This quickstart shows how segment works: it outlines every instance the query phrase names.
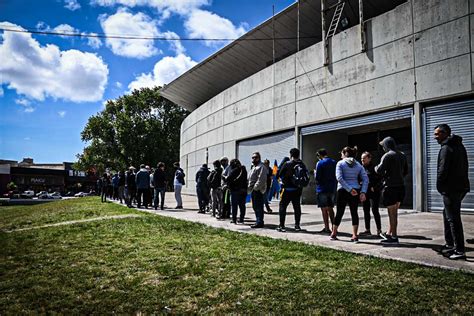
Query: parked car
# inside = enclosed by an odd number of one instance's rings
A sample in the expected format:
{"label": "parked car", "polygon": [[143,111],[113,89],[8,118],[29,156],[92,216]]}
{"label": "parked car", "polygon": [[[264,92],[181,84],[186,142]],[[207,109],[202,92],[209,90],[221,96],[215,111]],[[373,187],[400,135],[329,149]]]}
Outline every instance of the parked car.
{"label": "parked car", "polygon": [[50,194],[49,193],[49,197],[52,199],[62,199],[62,197],[60,193],[58,192],[54,192]]}
{"label": "parked car", "polygon": [[64,197],[71,197],[75,196],[74,192],[70,191],[66,192],[68,193],[63,194]]}
{"label": "parked car", "polygon": [[89,195],[89,194],[84,192],[81,192],[77,193],[73,196],[78,197],[84,197]]}
{"label": "parked car", "polygon": [[46,192],[43,192],[45,193],[41,193],[40,195],[37,195],[37,198],[40,199],[51,199],[50,195]]}
{"label": "parked car", "polygon": [[45,194],[47,194],[47,192],[45,191],[41,191],[37,193],[36,196],[36,197],[40,198],[38,197],[41,196]]}
{"label": "parked car", "polygon": [[26,190],[28,191],[23,191],[25,192],[21,193],[21,197],[24,198],[33,198],[35,194],[34,195],[34,191],[30,190]]}

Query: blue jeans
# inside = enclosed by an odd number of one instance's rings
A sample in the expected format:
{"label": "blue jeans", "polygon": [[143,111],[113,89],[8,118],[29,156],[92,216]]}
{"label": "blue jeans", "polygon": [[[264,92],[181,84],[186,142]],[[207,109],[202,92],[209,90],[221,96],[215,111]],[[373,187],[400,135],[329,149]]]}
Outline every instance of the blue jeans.
{"label": "blue jeans", "polygon": [[[165,190],[165,188],[154,188],[154,199],[153,204],[155,208],[157,208],[159,203],[162,210],[164,208]],[[158,202],[160,202],[160,196],[161,198],[161,204]]]}
{"label": "blue jeans", "polygon": [[244,220],[245,215],[246,211],[246,192],[244,191],[231,191],[231,202],[232,216],[232,220],[235,221],[237,220],[237,213],[239,207],[240,209],[240,213],[239,220],[243,222]]}
{"label": "blue jeans", "polygon": [[255,212],[256,218],[256,225],[263,225],[264,223],[264,194],[259,191],[252,191],[251,195],[252,199],[252,205]]}

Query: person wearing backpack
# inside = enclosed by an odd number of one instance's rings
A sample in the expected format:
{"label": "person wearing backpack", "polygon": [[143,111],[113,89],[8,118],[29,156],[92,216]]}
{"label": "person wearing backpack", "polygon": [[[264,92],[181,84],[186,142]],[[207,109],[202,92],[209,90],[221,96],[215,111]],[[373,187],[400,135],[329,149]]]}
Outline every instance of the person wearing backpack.
{"label": "person wearing backpack", "polygon": [[342,149],[341,154],[341,159],[336,165],[336,178],[338,182],[337,200],[336,204],[337,208],[336,214],[330,240],[337,240],[337,236],[338,228],[341,223],[347,204],[349,205],[351,214],[353,231],[351,239],[351,242],[358,243],[358,228],[359,222],[358,209],[359,201],[363,203],[366,199],[366,194],[368,187],[369,179],[363,166],[355,160],[357,149],[356,147],[352,148],[347,146]]}
{"label": "person wearing backpack", "polygon": [[[237,159],[232,159],[230,162],[230,171],[228,176],[223,176],[226,182],[231,195],[231,200],[232,218],[231,223],[235,224],[239,223],[243,225],[246,211],[245,203],[246,205],[247,187],[248,184],[247,179],[247,172],[245,166],[241,165],[240,161]],[[237,221],[237,215],[238,207],[240,210],[240,215]]]}
{"label": "person wearing backpack", "polygon": [[[216,217],[216,218],[220,219],[222,217],[223,205],[223,197],[221,185],[222,176],[223,170],[221,164],[219,160],[215,160],[213,163],[214,168],[209,175],[207,179],[210,189],[211,187],[212,205],[212,216]],[[217,211],[217,217],[216,216],[216,209]]]}
{"label": "person wearing backpack", "polygon": [[286,211],[289,204],[291,202],[293,206],[295,219],[295,231],[301,231],[300,223],[301,219],[301,201],[302,189],[309,184],[309,173],[305,165],[299,157],[300,153],[299,149],[293,147],[290,151],[290,160],[283,165],[279,173],[282,181],[282,190],[280,196],[279,212],[280,218],[280,226],[276,229],[280,232],[286,232],[285,222],[286,216]]}

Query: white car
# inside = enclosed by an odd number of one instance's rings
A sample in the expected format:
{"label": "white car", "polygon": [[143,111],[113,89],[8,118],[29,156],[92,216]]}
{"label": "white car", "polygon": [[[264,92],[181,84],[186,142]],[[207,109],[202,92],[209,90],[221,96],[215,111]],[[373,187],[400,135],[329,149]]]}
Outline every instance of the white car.
{"label": "white car", "polygon": [[84,192],[81,192],[77,193],[73,196],[78,197],[84,197],[89,195],[89,194]]}
{"label": "white car", "polygon": [[35,196],[34,191],[30,190],[26,190],[28,191],[24,191],[21,195],[22,197],[29,198],[33,198]]}
{"label": "white car", "polygon": [[49,198],[54,199],[62,199],[62,197],[60,193],[58,192],[53,192],[55,193],[48,194]]}

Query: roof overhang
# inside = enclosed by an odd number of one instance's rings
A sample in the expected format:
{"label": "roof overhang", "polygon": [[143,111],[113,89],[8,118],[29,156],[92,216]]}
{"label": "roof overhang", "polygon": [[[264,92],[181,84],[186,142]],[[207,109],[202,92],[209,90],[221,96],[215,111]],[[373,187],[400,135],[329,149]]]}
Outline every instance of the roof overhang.
{"label": "roof overhang", "polygon": [[[321,5],[321,0],[299,0],[299,9],[297,1],[282,11],[224,47],[195,66],[161,89],[162,96],[190,111],[194,110],[201,105],[231,86],[267,67],[274,62],[293,54],[297,51],[308,47],[322,40]],[[364,18],[368,19],[391,10],[407,0],[364,0]],[[359,0],[347,0],[342,14],[349,20],[349,27],[359,24]],[[326,0],[327,18],[330,22],[338,0]],[[298,28],[298,10],[299,12],[299,48],[297,38]]]}

